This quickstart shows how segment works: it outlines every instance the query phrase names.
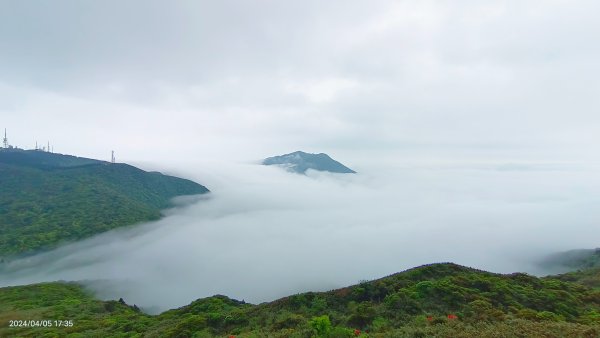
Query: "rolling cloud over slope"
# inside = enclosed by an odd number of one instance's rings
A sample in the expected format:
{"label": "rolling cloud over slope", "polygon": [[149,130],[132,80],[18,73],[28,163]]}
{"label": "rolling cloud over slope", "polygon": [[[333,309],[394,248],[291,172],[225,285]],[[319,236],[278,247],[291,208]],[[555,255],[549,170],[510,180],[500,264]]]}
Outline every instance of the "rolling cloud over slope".
{"label": "rolling cloud over slope", "polygon": [[53,252],[9,263],[0,278],[0,286],[54,280],[83,280],[103,298],[120,298],[155,311],[183,305],[199,297],[222,294],[252,302],[261,302],[302,291],[331,289],[387,275],[417,265],[435,262],[450,261],[496,272],[526,271],[533,273],[544,273],[535,267],[534,260],[550,252],[580,247],[594,247],[600,234],[597,226],[600,183],[594,169],[560,165],[490,164],[486,165],[430,164],[407,163],[390,167],[359,165],[360,174],[348,176],[309,172],[308,177],[290,174],[278,169],[257,165],[193,165],[187,170],[192,177],[202,177],[213,192],[210,197],[184,203],[161,221],[115,231],[84,241],[65,246]]}

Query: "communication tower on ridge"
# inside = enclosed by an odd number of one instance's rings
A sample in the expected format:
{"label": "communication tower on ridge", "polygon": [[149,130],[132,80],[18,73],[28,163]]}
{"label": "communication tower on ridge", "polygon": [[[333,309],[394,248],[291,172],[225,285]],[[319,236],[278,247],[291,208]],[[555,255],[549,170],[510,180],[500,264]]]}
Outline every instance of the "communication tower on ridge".
{"label": "communication tower on ridge", "polygon": [[7,132],[5,127],[5,133],[3,141],[3,147],[5,148],[9,148],[9,145],[7,137]]}

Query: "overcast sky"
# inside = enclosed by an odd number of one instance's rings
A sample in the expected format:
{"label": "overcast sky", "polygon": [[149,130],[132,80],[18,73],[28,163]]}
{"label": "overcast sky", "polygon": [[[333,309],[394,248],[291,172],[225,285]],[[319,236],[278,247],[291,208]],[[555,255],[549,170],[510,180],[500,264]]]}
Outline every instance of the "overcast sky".
{"label": "overcast sky", "polygon": [[600,22],[597,18],[600,8],[597,1],[546,0],[542,1],[256,1],[10,1],[0,0],[0,127],[8,129],[10,143],[25,148],[50,141],[57,152],[107,159],[114,148],[118,160],[169,163],[194,158],[247,161],[296,150],[331,153],[358,163],[404,158],[433,160],[584,162],[599,161],[600,95]]}

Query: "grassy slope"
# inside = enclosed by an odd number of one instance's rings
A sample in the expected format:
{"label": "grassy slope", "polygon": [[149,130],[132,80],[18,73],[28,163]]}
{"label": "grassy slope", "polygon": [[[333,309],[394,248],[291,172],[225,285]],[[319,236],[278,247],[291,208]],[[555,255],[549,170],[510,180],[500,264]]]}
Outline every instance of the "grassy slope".
{"label": "grassy slope", "polygon": [[[451,264],[434,264],[413,269],[377,280],[328,292],[299,294],[268,303],[253,305],[218,296],[201,299],[181,308],[168,311],[156,316],[145,315],[134,308],[115,301],[98,301],[75,284],[49,283],[0,289],[0,335],[40,336],[57,334],[75,337],[141,336],[158,337],[226,337],[231,334],[242,337],[352,337],[354,329],[361,329],[363,337],[479,337],[484,336],[507,337],[596,337],[600,335],[600,290],[577,282],[592,275],[599,279],[600,271],[596,270],[569,276],[567,282],[564,275],[554,277],[538,278],[523,274],[499,275]],[[70,328],[7,328],[9,319],[72,319],[75,325]],[[449,320],[447,314],[457,315],[459,319]]]}
{"label": "grassy slope", "polygon": [[11,154],[0,152],[0,223],[0,257],[26,253],[52,248],[62,242],[80,239],[118,227],[160,218],[160,209],[168,207],[171,198],[180,195],[200,194],[209,191],[204,187],[191,181],[152,172],[147,172],[125,164],[115,164],[55,154],[41,153],[30,156],[25,152],[18,157]]}

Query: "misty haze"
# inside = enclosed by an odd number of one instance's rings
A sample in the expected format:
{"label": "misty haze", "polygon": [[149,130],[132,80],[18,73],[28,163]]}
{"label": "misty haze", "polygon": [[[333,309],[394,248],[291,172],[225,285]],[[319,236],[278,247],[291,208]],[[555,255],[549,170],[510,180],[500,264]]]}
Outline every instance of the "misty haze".
{"label": "misty haze", "polygon": [[184,305],[199,297],[223,294],[254,303],[268,301],[291,294],[312,290],[327,290],[369,279],[377,278],[421,264],[450,261],[490,271],[507,273],[515,271],[545,274],[536,264],[543,255],[567,249],[593,247],[600,233],[596,222],[600,217],[597,207],[599,183],[594,168],[577,165],[538,164],[429,164],[407,163],[382,166],[356,165],[360,174],[350,176],[309,171],[307,176],[295,175],[280,169],[250,164],[233,165],[224,163],[208,165],[197,163],[180,172],[213,188],[211,195],[183,203],[181,207],[167,211],[167,217],[159,221],[126,229],[121,229],[38,256],[11,262],[1,277],[2,286],[58,280],[81,280],[105,299],[123,298],[154,312]]}

